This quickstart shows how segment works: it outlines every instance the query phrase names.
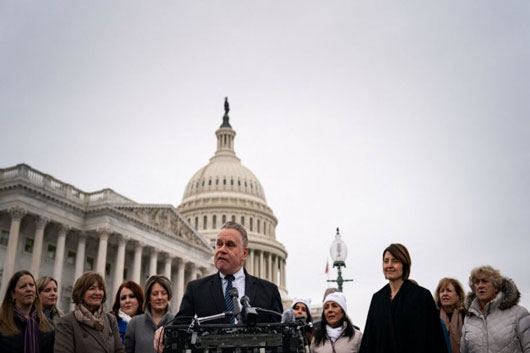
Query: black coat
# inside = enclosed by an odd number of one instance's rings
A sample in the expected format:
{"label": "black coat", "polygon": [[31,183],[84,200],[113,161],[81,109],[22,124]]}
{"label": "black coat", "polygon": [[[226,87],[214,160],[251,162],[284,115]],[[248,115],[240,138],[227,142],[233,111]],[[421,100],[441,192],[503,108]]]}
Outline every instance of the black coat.
{"label": "black coat", "polygon": [[392,301],[390,299],[390,288],[388,284],[373,295],[361,344],[360,353],[446,353],[447,349],[438,313],[432,296],[428,290],[406,280]]}
{"label": "black coat", "polygon": [[[0,334],[0,352],[19,353],[24,353],[24,335],[26,327],[26,322],[22,320],[15,315],[14,319],[15,325],[19,328],[20,332],[19,334],[7,336]],[[47,332],[43,332],[39,330],[38,334],[38,338],[40,349],[40,353],[53,353],[54,341],[54,331]]]}
{"label": "black coat", "polygon": [[[206,277],[189,282],[182,300],[179,311],[175,318],[179,323],[181,319],[189,318],[197,314],[198,317],[203,317],[218,314],[226,311],[220,275],[217,273]],[[250,275],[245,272],[245,295],[249,297],[251,306],[275,311],[281,314],[283,310],[281,298],[277,286],[272,283]],[[280,322],[281,316],[271,315],[273,314],[260,313],[257,321],[261,323],[274,322]],[[217,320],[208,322],[204,324],[230,323],[227,317],[225,320]]]}

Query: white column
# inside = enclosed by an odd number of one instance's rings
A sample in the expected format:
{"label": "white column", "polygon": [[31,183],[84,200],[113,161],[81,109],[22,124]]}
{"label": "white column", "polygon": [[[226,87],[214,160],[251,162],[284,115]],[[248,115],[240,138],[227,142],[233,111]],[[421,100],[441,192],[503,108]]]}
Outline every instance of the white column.
{"label": "white column", "polygon": [[253,266],[254,272],[254,276],[258,277],[260,276],[259,272],[260,268],[259,261],[259,256],[257,251],[255,249],[254,252],[254,261]]}
{"label": "white column", "polygon": [[166,253],[165,261],[164,274],[170,281],[171,279],[171,271],[173,256],[168,253]]}
{"label": "white column", "polygon": [[80,233],[78,236],[78,242],[77,247],[75,267],[74,282],[84,273],[85,260],[86,248],[87,237],[85,233]]}
{"label": "white column", "polygon": [[100,273],[104,279],[105,277],[105,272],[107,252],[108,243],[108,239],[110,232],[111,232],[109,228],[104,227],[97,230],[99,237],[99,242],[97,259],[96,272]]}
{"label": "white column", "polygon": [[132,280],[137,283],[140,284],[141,269],[141,261],[142,257],[143,243],[139,241],[137,241],[135,245],[134,261],[133,266]]}
{"label": "white column", "polygon": [[113,293],[117,292],[119,287],[123,281],[123,277],[125,257],[126,244],[128,239],[127,237],[122,235],[118,235],[118,247],[115,267],[114,276],[113,286],[114,288]]}
{"label": "white column", "polygon": [[269,251],[267,254],[267,279],[268,281],[272,281],[272,255]]}
{"label": "white column", "polygon": [[36,220],[36,229],[32,255],[31,266],[31,272],[35,278],[39,278],[40,266],[43,242],[44,231],[46,226],[50,219],[46,217],[38,216]]}
{"label": "white column", "polygon": [[70,226],[64,224],[58,226],[58,234],[56,252],[53,275],[57,281],[58,293],[58,301],[59,303],[61,292],[62,275],[64,264],[64,258],[66,237],[69,230],[70,230]]}
{"label": "white column", "polygon": [[260,273],[259,277],[263,279],[267,278],[266,277],[265,269],[264,256],[264,252],[262,251],[260,251],[259,261],[260,263]]}
{"label": "white column", "polygon": [[185,276],[185,269],[187,261],[183,258],[179,259],[177,274],[177,291],[175,294],[176,298],[177,298],[175,306],[178,308],[180,305],[182,298],[184,294]]}
{"label": "white column", "polygon": [[152,248],[151,250],[150,257],[149,276],[157,274],[157,261],[159,250]]}
{"label": "white column", "polygon": [[286,284],[285,267],[285,259],[280,259],[280,270],[281,282],[281,286],[282,288],[286,288]]}
{"label": "white column", "polygon": [[278,261],[278,257],[277,255],[273,255],[273,259],[272,268],[273,272],[272,273],[272,281],[274,284],[278,285],[278,264],[277,259]]}
{"label": "white column", "polygon": [[191,262],[189,264],[189,275],[187,283],[188,282],[189,282],[196,279],[196,271],[197,267],[195,263]]}
{"label": "white column", "polygon": [[248,274],[254,275],[254,250],[250,249],[249,250],[249,255],[247,261],[247,271],[250,273]]}
{"label": "white column", "polygon": [[21,221],[26,212],[23,208],[16,206],[9,209],[8,211],[11,217],[11,223],[9,236],[4,263],[1,288],[0,289],[0,297],[3,298],[8,282],[13,274],[15,263]]}

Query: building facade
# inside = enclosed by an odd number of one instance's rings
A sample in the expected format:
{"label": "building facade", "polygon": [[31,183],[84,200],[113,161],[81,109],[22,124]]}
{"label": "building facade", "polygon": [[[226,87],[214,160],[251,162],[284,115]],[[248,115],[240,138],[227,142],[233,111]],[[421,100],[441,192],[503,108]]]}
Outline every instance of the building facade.
{"label": "building facade", "polygon": [[59,284],[59,307],[65,311],[71,309],[71,295],[74,282],[84,271],[91,270],[104,274],[108,293],[107,307],[111,306],[117,287],[127,278],[143,285],[147,276],[154,274],[163,274],[172,279],[174,295],[171,305],[173,311],[177,310],[187,282],[212,272],[212,250],[209,240],[199,233],[170,205],[139,204],[109,189],[88,193],[23,164],[11,168],[0,169],[0,260],[1,284],[0,295],[3,299],[7,283],[14,272],[21,269],[30,270],[36,278],[46,275],[56,278]]}
{"label": "building facade", "polygon": [[288,301],[286,285],[286,264],[287,252],[284,246],[276,240],[276,227],[278,222],[272,210],[267,204],[263,187],[255,175],[247,168],[243,166],[234,149],[235,130],[231,127],[228,114],[229,110],[228,102],[225,101],[225,112],[222,124],[216,132],[217,144],[217,150],[207,165],[201,168],[192,176],[185,189],[182,201],[177,209],[193,228],[208,238],[213,246],[220,226],[227,221],[235,221],[244,225],[248,232],[249,242],[249,253],[244,267],[249,273],[272,282],[278,286],[284,302]]}

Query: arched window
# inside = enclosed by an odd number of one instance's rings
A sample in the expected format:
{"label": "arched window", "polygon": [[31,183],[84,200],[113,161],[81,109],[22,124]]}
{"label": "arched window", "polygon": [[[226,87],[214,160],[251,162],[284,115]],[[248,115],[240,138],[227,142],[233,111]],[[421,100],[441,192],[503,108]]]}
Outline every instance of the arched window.
{"label": "arched window", "polygon": [[254,218],[250,217],[249,224],[250,231],[253,231],[253,219]]}
{"label": "arched window", "polygon": [[243,225],[245,225],[245,220],[244,216],[241,216],[241,225],[245,226]]}
{"label": "arched window", "polygon": [[223,179],[223,185],[226,185],[226,179]]}
{"label": "arched window", "polygon": [[260,225],[261,223],[259,219],[257,221],[257,232],[260,233]]}
{"label": "arched window", "polygon": [[203,218],[203,229],[207,229],[207,217],[206,214]]}
{"label": "arched window", "polygon": [[217,220],[216,215],[213,215],[212,218],[212,228],[215,229],[217,228],[217,224],[216,222]]}
{"label": "arched window", "polygon": [[198,230],[198,228],[199,218],[197,217],[195,217],[195,229]]}
{"label": "arched window", "polygon": [[222,224],[224,225],[226,222],[226,215],[222,215]]}
{"label": "arched window", "polygon": [[232,222],[236,222],[236,216],[234,215],[232,215]]}

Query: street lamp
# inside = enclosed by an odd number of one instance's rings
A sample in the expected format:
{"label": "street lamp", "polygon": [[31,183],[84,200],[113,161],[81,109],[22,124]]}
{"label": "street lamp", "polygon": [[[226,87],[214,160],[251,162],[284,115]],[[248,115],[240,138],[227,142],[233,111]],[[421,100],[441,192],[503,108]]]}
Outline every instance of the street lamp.
{"label": "street lamp", "polygon": [[343,282],[353,281],[353,279],[343,279],[342,276],[341,268],[346,266],[345,262],[347,255],[347,248],[346,243],[342,240],[340,235],[339,228],[337,228],[337,232],[335,236],[335,240],[332,243],[330,249],[330,254],[333,261],[333,267],[337,267],[338,271],[338,275],[336,280],[328,280],[328,282],[337,282],[339,291],[342,292],[342,288]]}

